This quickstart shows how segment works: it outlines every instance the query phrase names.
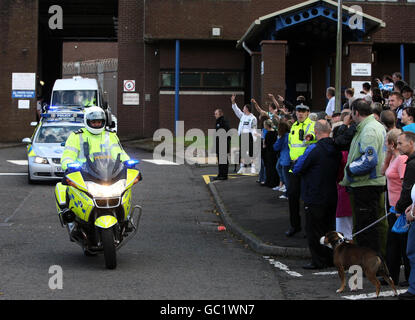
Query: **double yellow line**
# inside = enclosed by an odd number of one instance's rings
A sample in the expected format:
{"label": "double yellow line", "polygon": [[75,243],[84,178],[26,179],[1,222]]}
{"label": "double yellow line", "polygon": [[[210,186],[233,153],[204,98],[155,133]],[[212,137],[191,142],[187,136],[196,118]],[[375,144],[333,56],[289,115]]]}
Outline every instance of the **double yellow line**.
{"label": "double yellow line", "polygon": [[[228,179],[234,179],[238,177],[239,176],[255,176],[258,174],[228,174]],[[214,174],[210,174],[208,175],[204,175],[202,176],[206,184],[209,184],[211,181],[211,177],[215,177],[218,175]]]}

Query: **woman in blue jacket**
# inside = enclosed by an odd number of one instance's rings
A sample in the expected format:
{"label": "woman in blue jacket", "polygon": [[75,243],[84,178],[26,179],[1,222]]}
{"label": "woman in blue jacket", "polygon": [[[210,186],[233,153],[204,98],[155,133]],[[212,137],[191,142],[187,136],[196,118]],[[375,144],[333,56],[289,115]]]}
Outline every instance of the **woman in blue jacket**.
{"label": "woman in blue jacket", "polygon": [[275,151],[280,152],[279,160],[277,165],[281,166],[282,169],[280,178],[283,182],[285,186],[285,190],[284,194],[279,197],[281,198],[287,199],[287,191],[289,187],[288,183],[289,181],[288,177],[288,173],[290,168],[290,162],[291,162],[290,158],[288,142],[288,136],[290,131],[290,127],[289,123],[285,121],[281,121],[278,127],[278,139],[275,143],[273,147]]}

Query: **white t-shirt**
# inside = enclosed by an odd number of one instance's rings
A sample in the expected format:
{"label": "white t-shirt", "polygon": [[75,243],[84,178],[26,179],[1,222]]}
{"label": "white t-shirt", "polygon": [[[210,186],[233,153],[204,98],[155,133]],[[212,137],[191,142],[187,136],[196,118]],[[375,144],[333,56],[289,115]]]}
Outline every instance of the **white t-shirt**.
{"label": "white t-shirt", "polygon": [[332,116],[335,110],[335,97],[332,97],[328,102],[328,103],[326,107],[325,113],[329,116]]}
{"label": "white t-shirt", "polygon": [[249,133],[250,131],[252,134],[257,127],[257,121],[256,117],[252,114],[246,115],[242,112],[236,104],[232,104],[232,108],[236,115],[240,120],[240,122],[238,128],[238,135],[241,135],[241,133]]}

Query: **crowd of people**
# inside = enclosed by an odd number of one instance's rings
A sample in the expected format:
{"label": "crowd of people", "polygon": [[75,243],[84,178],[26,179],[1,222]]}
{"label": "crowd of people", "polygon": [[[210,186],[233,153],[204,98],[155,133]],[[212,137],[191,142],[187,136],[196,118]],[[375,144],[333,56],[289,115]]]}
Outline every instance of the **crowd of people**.
{"label": "crowd of people", "polygon": [[[248,103],[242,110],[237,107],[235,96],[231,98],[233,110],[240,120],[238,135],[247,134],[254,140],[257,127],[262,129],[261,141],[262,145],[261,162],[257,184],[279,191],[278,198],[287,199],[289,205],[290,225],[285,236],[290,237],[302,230],[300,210],[302,199],[305,215],[305,231],[312,259],[305,269],[322,269],[333,265],[332,252],[320,244],[319,240],[326,232],[334,230],[343,233],[346,239],[352,240],[360,246],[368,247],[376,251],[386,261],[394,283],[409,287],[407,292],[399,296],[403,299],[415,299],[415,228],[409,228],[409,232],[400,234],[392,232],[392,228],[399,215],[405,215],[408,223],[415,219],[413,212],[415,196],[415,100],[412,88],[404,81],[398,72],[391,76],[387,75],[370,83],[364,83],[359,93],[352,88],[345,89],[340,113],[335,110],[335,88],[327,87],[326,96],[328,102],[324,112],[312,113],[304,96],[298,96],[295,104],[290,103],[279,95],[268,94],[269,101],[265,110],[252,98],[251,103],[258,113],[258,121]],[[246,164],[242,162],[238,173],[255,173],[255,168],[248,169]],[[406,281],[399,283],[402,263]]]}

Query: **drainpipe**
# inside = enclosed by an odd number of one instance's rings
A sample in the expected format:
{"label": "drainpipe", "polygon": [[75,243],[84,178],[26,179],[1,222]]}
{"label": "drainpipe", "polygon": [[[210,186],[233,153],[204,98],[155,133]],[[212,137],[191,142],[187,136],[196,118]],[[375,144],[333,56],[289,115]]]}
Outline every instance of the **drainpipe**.
{"label": "drainpipe", "polygon": [[400,72],[402,76],[402,80],[404,80],[404,50],[405,52],[404,48],[404,44],[401,44],[400,47]]}
{"label": "drainpipe", "polygon": [[179,97],[180,77],[180,40],[176,40],[176,53],[175,74],[175,131],[177,137],[177,123],[179,120]]}
{"label": "drainpipe", "polygon": [[244,40],[242,43],[242,47],[246,50],[249,55],[252,56],[252,52],[246,45]]}

